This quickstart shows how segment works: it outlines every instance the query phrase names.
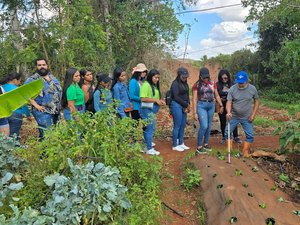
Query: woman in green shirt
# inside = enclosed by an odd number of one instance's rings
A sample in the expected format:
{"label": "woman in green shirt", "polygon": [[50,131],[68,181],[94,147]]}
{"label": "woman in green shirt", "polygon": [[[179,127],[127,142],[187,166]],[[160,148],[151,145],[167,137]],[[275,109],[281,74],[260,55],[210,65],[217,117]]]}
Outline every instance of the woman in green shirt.
{"label": "woman in green shirt", "polygon": [[64,109],[64,118],[67,120],[73,120],[73,119],[72,115],[76,112],[84,113],[85,111],[84,98],[84,93],[78,84],[80,80],[80,75],[79,71],[75,68],[71,68],[67,69],[65,77],[64,82],[62,97],[62,106]]}
{"label": "woman in green shirt", "polygon": [[159,85],[159,81],[160,75],[158,70],[152,69],[149,73],[146,81],[142,85],[140,89],[141,108],[140,109],[141,118],[147,121],[147,124],[144,129],[144,139],[146,143],[147,149],[146,154],[154,155],[158,155],[161,153],[152,147],[152,141],[156,125],[156,114],[159,110],[160,106],[162,106],[166,104],[164,100],[161,99],[161,95]]}

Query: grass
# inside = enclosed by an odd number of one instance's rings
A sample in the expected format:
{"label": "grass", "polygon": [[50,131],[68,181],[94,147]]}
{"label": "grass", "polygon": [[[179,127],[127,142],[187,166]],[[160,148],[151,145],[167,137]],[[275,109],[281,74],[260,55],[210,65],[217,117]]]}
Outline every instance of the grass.
{"label": "grass", "polygon": [[300,102],[293,104],[291,104],[283,102],[277,102],[265,99],[266,98],[262,98],[261,100],[260,98],[260,102],[270,108],[276,109],[280,110],[283,109],[287,110],[290,115],[295,115],[295,113],[300,111]]}
{"label": "grass", "polygon": [[254,125],[257,126],[259,126],[265,128],[271,127],[276,128],[280,126],[284,122],[280,121],[277,121],[272,119],[259,116],[256,116],[254,121]]}

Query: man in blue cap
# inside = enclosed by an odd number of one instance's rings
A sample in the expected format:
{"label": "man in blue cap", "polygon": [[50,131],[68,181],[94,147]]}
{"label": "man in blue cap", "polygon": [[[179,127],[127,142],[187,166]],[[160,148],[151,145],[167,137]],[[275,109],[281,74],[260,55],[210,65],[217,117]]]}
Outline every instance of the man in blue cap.
{"label": "man in blue cap", "polygon": [[[254,140],[254,127],[253,122],[259,106],[259,98],[258,93],[255,87],[248,83],[248,74],[244,71],[239,71],[236,75],[236,84],[232,86],[228,92],[226,108],[227,113],[226,116],[228,121],[230,121],[230,130],[233,131],[238,125],[240,123],[244,130],[246,138],[244,144],[243,149],[243,153],[244,157],[249,157],[249,151]],[[226,127],[225,132],[225,137],[228,138],[228,127]],[[252,110],[252,103],[254,100],[254,106]],[[232,132],[229,137],[232,138]]]}

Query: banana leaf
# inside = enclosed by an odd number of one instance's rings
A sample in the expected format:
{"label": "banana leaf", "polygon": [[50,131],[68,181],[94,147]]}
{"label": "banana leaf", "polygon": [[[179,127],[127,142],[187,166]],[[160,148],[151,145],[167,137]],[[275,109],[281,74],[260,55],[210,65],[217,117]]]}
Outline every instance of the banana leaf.
{"label": "banana leaf", "polygon": [[39,95],[43,87],[43,82],[41,79],[37,80],[21,86],[13,90],[0,95],[0,118],[9,117],[13,112],[14,111],[24,105],[29,103],[29,100],[34,98]]}

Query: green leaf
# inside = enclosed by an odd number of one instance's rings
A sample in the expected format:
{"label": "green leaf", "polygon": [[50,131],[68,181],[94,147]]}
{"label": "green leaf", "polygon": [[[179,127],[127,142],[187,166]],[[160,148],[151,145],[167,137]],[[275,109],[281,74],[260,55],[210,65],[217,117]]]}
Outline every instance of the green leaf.
{"label": "green leaf", "polygon": [[300,217],[300,210],[293,210],[292,212],[296,215]]}
{"label": "green leaf", "polygon": [[21,190],[19,189],[23,188],[23,186],[24,186],[22,182],[18,183],[11,183],[8,187],[8,189],[13,190]]}
{"label": "green leaf", "polygon": [[2,184],[6,184],[10,179],[11,181],[11,179],[13,176],[13,174],[9,172],[8,171],[2,179]]}
{"label": "green leaf", "polygon": [[266,204],[267,203],[262,202],[260,204],[259,202],[259,207],[263,209],[265,209],[267,207]]}
{"label": "green leaf", "polygon": [[43,87],[43,83],[41,79],[29,83],[17,88],[13,90],[0,95],[0,106],[1,104],[0,111],[0,118],[7,117],[9,117],[15,110],[28,103],[30,99],[34,98],[39,94]]}

